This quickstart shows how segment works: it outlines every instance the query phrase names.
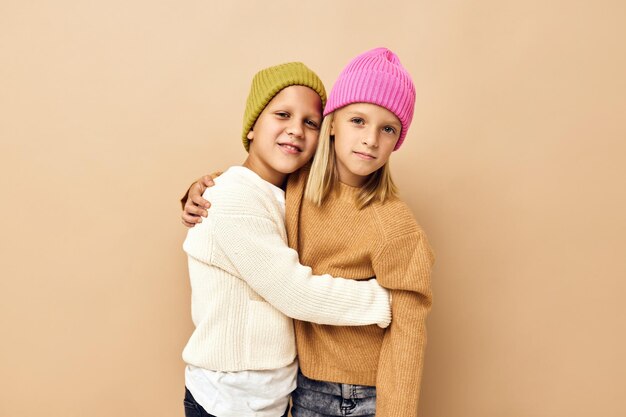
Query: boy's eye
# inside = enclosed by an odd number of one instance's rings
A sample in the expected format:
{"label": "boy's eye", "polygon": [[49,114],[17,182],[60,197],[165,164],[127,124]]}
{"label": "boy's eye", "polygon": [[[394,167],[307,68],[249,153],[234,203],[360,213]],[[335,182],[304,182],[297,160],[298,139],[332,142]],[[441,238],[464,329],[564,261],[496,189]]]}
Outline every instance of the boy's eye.
{"label": "boy's eye", "polygon": [[355,124],[360,125],[364,124],[364,119],[363,119],[359,117],[355,117],[349,120]]}
{"label": "boy's eye", "polygon": [[390,126],[385,126],[383,129],[384,132],[387,133],[392,134],[396,134],[396,129],[394,127]]}
{"label": "boy's eye", "polygon": [[319,124],[316,121],[308,119],[305,122],[308,126],[315,129],[319,128]]}

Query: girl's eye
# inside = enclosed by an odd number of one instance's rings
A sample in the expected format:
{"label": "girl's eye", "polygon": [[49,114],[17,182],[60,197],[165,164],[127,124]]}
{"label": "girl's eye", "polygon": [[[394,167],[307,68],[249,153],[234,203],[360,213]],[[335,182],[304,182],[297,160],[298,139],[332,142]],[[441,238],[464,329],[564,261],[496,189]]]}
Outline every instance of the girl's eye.
{"label": "girl's eye", "polygon": [[289,113],[285,112],[276,112],[276,114],[278,117],[285,118],[289,117]]}
{"label": "girl's eye", "polygon": [[385,126],[383,129],[384,132],[387,133],[392,134],[396,134],[396,129],[390,126]]}
{"label": "girl's eye", "polygon": [[357,117],[355,117],[350,120],[350,121],[355,124],[359,125],[363,125],[364,123],[364,119]]}

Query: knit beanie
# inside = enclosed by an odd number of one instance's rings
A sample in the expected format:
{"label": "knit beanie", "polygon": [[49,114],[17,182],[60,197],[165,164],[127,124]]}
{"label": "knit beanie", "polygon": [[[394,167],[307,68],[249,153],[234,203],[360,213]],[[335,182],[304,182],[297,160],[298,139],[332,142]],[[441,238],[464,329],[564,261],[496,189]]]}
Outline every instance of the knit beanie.
{"label": "knit beanie", "polygon": [[406,135],[413,117],[416,94],[413,82],[409,74],[401,64],[397,55],[387,48],[380,47],[368,51],[357,56],[342,70],[329,95],[327,104],[324,111],[324,116],[340,108],[353,103],[364,102],[378,105],[387,109],[396,115],[400,121],[402,127],[399,138],[394,150],[399,149]]}
{"label": "knit beanie", "polygon": [[249,142],[247,135],[253,127],[257,119],[263,110],[273,98],[284,88],[295,85],[300,85],[308,87],[312,89],[320,96],[322,103],[322,109],[326,101],[326,92],[323,84],[320,78],[310,69],[301,62],[290,62],[267,68],[262,70],[255,74],[247,101],[243,119],[243,129],[242,138],[245,149],[249,151]]}

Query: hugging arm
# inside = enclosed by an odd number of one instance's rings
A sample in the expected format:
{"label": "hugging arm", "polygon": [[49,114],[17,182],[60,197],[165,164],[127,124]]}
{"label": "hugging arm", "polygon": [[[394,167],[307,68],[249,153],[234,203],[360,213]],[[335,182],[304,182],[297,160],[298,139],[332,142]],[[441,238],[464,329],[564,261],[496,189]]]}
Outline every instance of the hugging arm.
{"label": "hugging arm", "polygon": [[390,289],[393,299],[392,313],[393,321],[385,333],[380,355],[376,385],[377,389],[377,417],[416,416],[417,412],[426,341],[426,317],[431,307],[432,299],[430,281],[430,273],[433,260],[432,253],[425,236],[422,232],[415,232],[397,238],[390,242],[378,256],[373,264],[378,279],[382,286]]}
{"label": "hugging arm", "polygon": [[184,250],[191,256],[202,262],[215,266],[244,281],[265,300],[284,314],[295,319],[321,324],[354,326],[376,324],[382,327],[388,326],[391,319],[389,292],[380,286],[376,280],[359,281],[333,277],[329,275],[314,275],[309,267],[300,264],[297,252],[289,247],[284,236],[284,226],[265,214],[261,202],[253,201],[243,214],[232,209],[233,205],[223,201],[224,189],[218,198],[215,194],[211,214],[204,222],[189,231]]}
{"label": "hugging arm", "polygon": [[[211,262],[220,261],[222,268],[234,275],[242,277],[261,296],[287,316],[300,320],[332,325],[361,325],[376,324],[380,327],[386,328],[391,321],[390,300],[388,291],[381,287],[376,280],[359,281],[334,278],[329,275],[314,276],[311,268],[300,264],[297,252],[289,247],[281,236],[280,225],[263,215],[262,210],[257,214],[239,215],[222,210],[218,205],[218,209],[212,209],[210,225],[204,225],[213,229],[220,256],[214,256]],[[213,180],[217,175],[213,174],[203,177],[193,184],[181,201],[183,208],[183,224],[191,228],[202,221],[201,217],[206,217],[210,203],[202,197],[205,190],[214,185]],[[257,208],[261,207],[260,201]]]}

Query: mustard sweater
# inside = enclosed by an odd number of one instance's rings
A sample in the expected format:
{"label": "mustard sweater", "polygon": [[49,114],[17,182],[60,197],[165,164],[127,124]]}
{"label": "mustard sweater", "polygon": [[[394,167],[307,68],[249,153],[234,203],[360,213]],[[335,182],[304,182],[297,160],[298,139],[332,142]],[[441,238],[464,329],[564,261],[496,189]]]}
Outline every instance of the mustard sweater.
{"label": "mustard sweater", "polygon": [[289,244],[298,251],[302,263],[311,267],[316,275],[323,273],[359,280],[375,276],[381,285],[392,291],[392,323],[386,330],[376,326],[348,327],[336,327],[295,320],[296,342],[301,371],[309,378],[334,382],[377,386],[377,417],[412,417],[417,415],[418,402],[426,342],[425,320],[432,303],[430,276],[433,256],[426,237],[405,203],[394,197],[383,204],[373,203],[361,210],[355,209],[354,196],[358,189],[341,184],[337,193],[330,196],[320,208],[303,199],[303,192],[308,174],[308,166],[290,176],[286,194],[286,222]]}

